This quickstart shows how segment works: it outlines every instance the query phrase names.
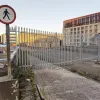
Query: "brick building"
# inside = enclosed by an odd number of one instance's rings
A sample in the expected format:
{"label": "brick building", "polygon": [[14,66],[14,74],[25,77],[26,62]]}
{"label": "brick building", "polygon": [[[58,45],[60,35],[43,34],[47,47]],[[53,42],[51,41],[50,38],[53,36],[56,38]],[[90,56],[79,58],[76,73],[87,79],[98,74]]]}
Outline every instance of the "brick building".
{"label": "brick building", "polygon": [[64,45],[69,46],[69,45],[76,46],[80,46],[81,43],[86,43],[84,44],[88,45],[92,42],[90,41],[91,39],[92,38],[99,33],[100,33],[100,12],[99,12],[97,13],[92,14],[79,17],[63,21],[63,31],[64,35],[63,40]]}

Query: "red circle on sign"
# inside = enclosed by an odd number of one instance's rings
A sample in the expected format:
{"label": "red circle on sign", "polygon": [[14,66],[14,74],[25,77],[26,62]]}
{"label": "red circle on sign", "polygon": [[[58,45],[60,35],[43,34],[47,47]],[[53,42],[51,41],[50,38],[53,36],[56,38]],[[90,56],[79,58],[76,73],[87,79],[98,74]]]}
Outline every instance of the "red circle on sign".
{"label": "red circle on sign", "polygon": [[8,22],[2,21],[0,18],[0,22],[2,22],[4,24],[10,24],[14,22],[16,18],[16,13],[14,9],[8,5],[2,5],[1,7],[0,5],[0,9],[4,7],[8,7],[9,8],[13,11],[14,15],[14,19],[10,22]]}

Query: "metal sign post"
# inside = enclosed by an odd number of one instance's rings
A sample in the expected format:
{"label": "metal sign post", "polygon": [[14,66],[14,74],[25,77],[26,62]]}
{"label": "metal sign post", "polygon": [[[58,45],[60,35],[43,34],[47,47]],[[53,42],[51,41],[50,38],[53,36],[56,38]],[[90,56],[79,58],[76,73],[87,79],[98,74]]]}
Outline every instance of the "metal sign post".
{"label": "metal sign post", "polygon": [[8,77],[11,78],[11,67],[10,54],[10,31],[9,24],[6,24],[6,35],[7,47],[7,56],[8,68]]}
{"label": "metal sign post", "polygon": [[13,8],[7,5],[1,5],[0,8],[0,22],[4,24],[6,24],[6,39],[7,43],[6,41],[7,45],[7,56],[8,70],[8,76],[10,80],[12,76],[11,73],[11,67],[10,54],[10,31],[9,24],[13,23],[15,21],[16,17],[16,13]]}

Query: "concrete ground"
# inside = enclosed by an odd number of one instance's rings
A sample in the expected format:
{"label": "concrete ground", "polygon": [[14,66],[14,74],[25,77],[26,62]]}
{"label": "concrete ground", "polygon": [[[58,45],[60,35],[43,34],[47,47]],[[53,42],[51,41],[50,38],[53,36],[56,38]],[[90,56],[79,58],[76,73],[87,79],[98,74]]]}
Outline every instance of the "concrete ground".
{"label": "concrete ground", "polygon": [[[49,63],[44,62],[46,61],[41,61],[37,58],[33,57],[35,58],[31,58],[31,63],[33,63],[35,67],[34,72],[36,77],[37,83],[41,88],[42,89],[40,89],[42,93],[47,100],[100,100],[100,83],[98,83],[92,80],[86,78],[74,73],[70,72],[63,68],[53,65]],[[42,65],[43,63],[43,67],[39,67]]]}
{"label": "concrete ground", "polygon": [[4,76],[0,77],[0,82],[7,81],[9,80],[8,76]]}
{"label": "concrete ground", "polygon": [[35,70],[36,80],[37,78],[37,83],[44,91],[44,96],[50,100],[100,100],[100,84],[92,80],[84,78],[84,77],[78,75],[68,71],[64,69],[53,69],[45,68],[43,69]]}
{"label": "concrete ground", "polygon": [[24,96],[23,100],[34,100],[33,96],[31,83],[29,82],[27,85],[27,86],[23,92],[24,92],[23,96]]}

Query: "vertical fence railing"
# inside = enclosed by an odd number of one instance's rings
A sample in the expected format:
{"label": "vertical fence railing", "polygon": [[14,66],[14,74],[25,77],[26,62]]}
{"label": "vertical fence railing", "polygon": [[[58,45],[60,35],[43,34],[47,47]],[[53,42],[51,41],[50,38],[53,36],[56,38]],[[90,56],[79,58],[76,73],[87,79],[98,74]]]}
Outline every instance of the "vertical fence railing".
{"label": "vertical fence railing", "polygon": [[26,62],[25,51],[24,49],[26,48],[25,45],[25,27],[23,30],[23,65],[26,66]]}
{"label": "vertical fence railing", "polygon": [[[64,66],[66,62],[66,52],[65,41],[63,39],[63,51],[64,49],[63,53],[64,57],[63,64]],[[62,36],[65,37],[65,35]]]}
{"label": "vertical fence railing", "polygon": [[[48,65],[50,62],[50,55],[51,57],[50,52],[50,43],[51,35],[50,37],[51,32],[49,32],[48,35],[49,36],[48,39],[49,40],[48,43]],[[50,66],[50,65],[49,64],[49,66]]]}
{"label": "vertical fence railing", "polygon": [[[17,49],[17,41],[16,43],[17,35],[17,27],[15,25],[15,46],[16,44],[15,49]],[[16,56],[16,65],[18,62],[18,50],[15,56]],[[10,38],[11,38],[11,37],[10,36]]]}
{"label": "vertical fence railing", "polygon": [[60,67],[59,61],[60,63],[60,46],[61,48],[60,44],[61,46],[60,41],[60,34],[58,32],[58,44],[59,42],[58,47],[58,52],[59,56],[58,54],[58,61],[57,63]]}
{"label": "vertical fence railing", "polygon": [[80,32],[80,60],[82,63],[82,34]]}
{"label": "vertical fence railing", "polygon": [[27,66],[28,62],[28,55],[27,57],[28,53],[28,46],[27,45],[28,41],[27,37],[28,39],[27,35],[27,31],[28,31],[26,27],[25,32],[25,55],[26,59],[25,57],[26,62],[25,66]]}
{"label": "vertical fence railing", "polygon": [[[33,60],[33,46],[34,42],[33,37],[33,29],[31,29],[31,55]],[[31,61],[31,66],[32,64],[32,59]]]}
{"label": "vertical fence railing", "polygon": [[[43,43],[43,61],[49,62],[48,61],[48,51],[47,44],[48,40],[44,38],[49,38],[47,36],[48,32],[45,33],[43,30],[44,39],[45,41]],[[48,66],[48,63],[46,63],[45,66]],[[46,42],[46,43],[45,44],[45,42]]]}
{"label": "vertical fence railing", "polygon": [[[61,65],[61,34],[59,34],[59,60],[58,63],[60,67]],[[60,62],[60,63],[59,64],[59,62]]]}
{"label": "vertical fence railing", "polygon": [[[41,35],[44,33],[41,31],[40,30],[41,37],[41,41],[40,45],[41,43],[40,50],[40,59],[42,62],[43,58],[43,54],[42,56],[43,52],[43,39],[44,41],[43,37],[45,36]],[[42,63],[41,66],[43,65]]]}
{"label": "vertical fence railing", "polygon": [[98,58],[97,58],[100,63],[100,34],[99,32],[98,41],[97,39],[98,51]]}
{"label": "vertical fence railing", "polygon": [[66,33],[65,35],[65,46],[66,54],[66,58],[65,56],[66,61],[65,65],[67,65],[67,60],[68,62],[67,55],[67,45],[66,47],[67,43]]}
{"label": "vertical fence railing", "polygon": [[31,42],[30,44],[31,40],[30,42],[31,35],[31,31],[29,27],[29,66],[31,66],[31,44],[30,46]]}
{"label": "vertical fence railing", "polygon": [[[62,66],[67,64],[72,63],[75,61],[82,61],[84,56],[82,55],[86,55],[87,58],[87,54],[91,56],[88,57],[92,57],[91,58],[95,55],[91,53],[94,52],[93,50],[96,50],[95,47],[90,47],[92,48],[88,47],[90,46],[84,47],[83,48],[82,37],[80,33],[80,46],[77,46],[76,41],[75,44],[70,44],[70,39],[77,41],[76,39],[77,35],[75,34],[74,33],[74,37],[70,38],[70,32],[68,35],[64,34],[57,33],[44,31],[28,29],[28,28],[17,27],[18,32],[17,33],[17,41],[16,43],[19,47],[18,52],[18,56],[17,61],[20,66],[31,66],[35,64],[37,66],[44,66],[51,67],[53,63],[58,65],[58,64]],[[100,60],[100,43],[98,43],[98,60]],[[88,54],[89,51],[91,54]],[[79,57],[76,56],[78,55]]]}
{"label": "vertical fence railing", "polygon": [[19,44],[19,66],[21,66],[21,55],[20,44],[20,27],[18,27],[18,33],[19,31],[18,35],[19,41],[18,40]]}

